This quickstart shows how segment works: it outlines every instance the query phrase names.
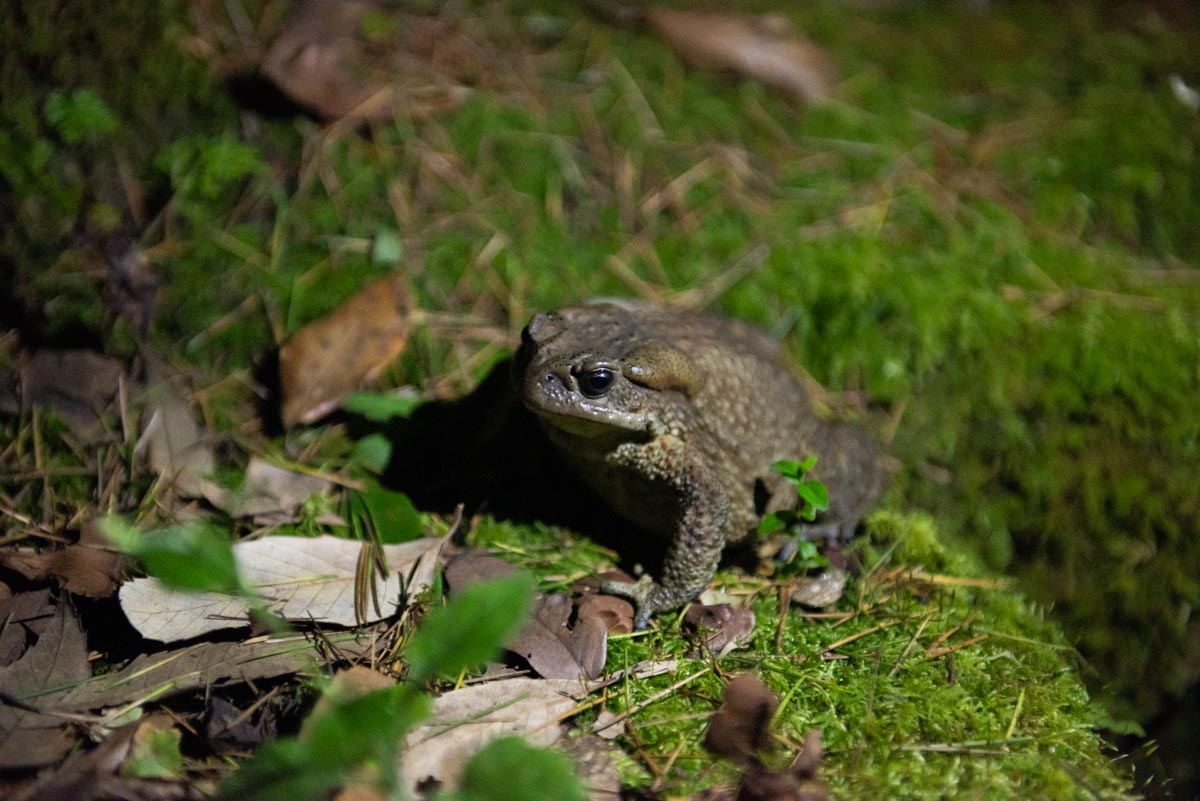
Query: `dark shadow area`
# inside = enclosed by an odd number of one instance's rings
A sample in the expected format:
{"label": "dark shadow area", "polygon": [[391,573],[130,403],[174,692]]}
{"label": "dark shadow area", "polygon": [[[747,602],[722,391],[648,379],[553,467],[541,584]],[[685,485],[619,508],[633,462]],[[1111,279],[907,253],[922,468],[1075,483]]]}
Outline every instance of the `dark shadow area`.
{"label": "dark shadow area", "polygon": [[1143,786],[1138,788],[1148,801],[1193,801],[1200,798],[1200,762],[1196,757],[1196,744],[1200,739],[1200,684],[1194,683],[1179,696],[1162,705],[1161,710],[1153,719],[1144,722],[1145,736],[1130,734],[1112,738],[1114,746],[1123,754],[1129,754],[1135,767],[1135,774]]}
{"label": "dark shadow area", "polygon": [[103,350],[104,338],[102,333],[75,316],[64,319],[50,319],[43,306],[35,301],[40,300],[29,287],[18,265],[6,256],[0,253],[0,274],[6,278],[0,285],[0,330],[12,330],[19,335],[21,344],[31,352],[44,348],[68,349],[77,348]]}
{"label": "dark shadow area", "polygon": [[270,349],[254,363],[252,374],[255,385],[263,390],[254,397],[257,415],[262,424],[264,434],[271,437],[282,435],[283,431],[280,379],[280,361],[278,349]]}
{"label": "dark shadow area", "polygon": [[225,83],[230,95],[238,106],[256,113],[267,119],[291,119],[298,116],[303,116],[319,122],[320,118],[309,108],[292,100],[267,78],[256,72],[246,72],[233,75],[227,78]]}

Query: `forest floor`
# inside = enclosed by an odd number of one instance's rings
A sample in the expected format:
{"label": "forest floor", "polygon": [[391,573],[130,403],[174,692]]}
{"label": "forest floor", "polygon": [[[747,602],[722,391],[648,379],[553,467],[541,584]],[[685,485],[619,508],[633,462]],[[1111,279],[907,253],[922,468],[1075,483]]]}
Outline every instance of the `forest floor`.
{"label": "forest floor", "polygon": [[[842,599],[818,614],[790,604],[789,591],[822,557],[721,569],[714,598],[756,615],[718,660],[663,616],[648,633],[609,635],[605,675],[653,664],[664,672],[614,683],[563,711],[565,743],[622,715],[615,745],[594,746],[616,782],[656,799],[747,781],[746,756],[718,760],[703,742],[729,676],[754,670],[766,687],[773,737],[767,765],[817,750],[809,732],[822,731],[820,776],[838,798],[1117,798],[1135,792],[1194,794],[1200,786],[1187,751],[1197,734],[1200,467],[1200,14],[1175,3],[804,3],[792,28],[658,14],[625,28],[580,9],[540,2],[420,4],[324,25],[294,26],[280,1],[92,5],[38,0],[0,22],[0,260],[12,285],[0,302],[0,508],[1,796],[19,798],[56,780],[135,798],[321,792],[372,760],[386,788],[395,745],[429,698],[467,689],[474,650],[422,656],[422,612],[443,606],[439,579],[401,614],[373,626],[314,626],[145,636],[130,599],[135,563],[175,586],[244,592],[227,550],[276,536],[365,538],[386,549],[454,530],[454,547],[483,548],[531,572],[543,593],[621,563],[621,554],[569,527],[514,519],[493,506],[457,524],[452,509],[412,504],[384,467],[398,462],[418,473],[465,458],[444,443],[439,453],[395,451],[394,431],[419,403],[462,397],[510,354],[531,314],[590,297],[624,296],[740,317],[781,339],[786,356],[883,441],[895,465],[887,495],[847,557],[852,574]],[[281,346],[383,278],[383,319],[350,305],[381,332],[369,345],[378,375],[333,416],[302,424],[325,377],[301,372],[296,383],[317,393],[281,411],[276,362]],[[752,31],[771,42],[811,39],[787,67],[824,88],[808,101],[748,76],[693,67],[699,43]],[[371,696],[398,721],[330,767],[317,757],[374,722],[338,684],[310,715],[324,673],[352,662],[406,679]],[[324,647],[304,664],[254,651],[261,673],[224,669],[230,648],[289,641],[311,651],[315,628]],[[426,623],[469,627],[489,649],[505,637],[452,602]],[[255,483],[272,470],[313,490],[297,500]],[[500,582],[494,614],[524,608],[517,584]],[[499,772],[506,758],[556,767],[524,752],[478,763]],[[300,785],[253,783],[293,771]],[[359,587],[352,622],[370,605]],[[745,2],[746,14],[781,10]]]}

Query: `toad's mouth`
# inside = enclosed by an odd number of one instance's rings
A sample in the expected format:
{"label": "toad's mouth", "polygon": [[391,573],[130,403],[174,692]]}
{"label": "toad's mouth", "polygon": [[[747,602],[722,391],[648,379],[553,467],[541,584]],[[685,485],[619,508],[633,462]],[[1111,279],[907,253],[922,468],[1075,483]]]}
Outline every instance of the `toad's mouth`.
{"label": "toad's mouth", "polygon": [[558,408],[532,403],[527,400],[526,405],[545,425],[576,437],[591,439],[609,437],[622,440],[637,439],[637,434],[644,432],[645,426],[640,415],[618,412],[609,409],[588,404],[578,404],[562,408]]}

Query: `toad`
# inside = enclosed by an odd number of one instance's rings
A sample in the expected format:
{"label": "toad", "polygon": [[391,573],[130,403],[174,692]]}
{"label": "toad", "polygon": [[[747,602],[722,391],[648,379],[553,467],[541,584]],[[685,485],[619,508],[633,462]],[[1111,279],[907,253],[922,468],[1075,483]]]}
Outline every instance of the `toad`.
{"label": "toad", "polygon": [[535,316],[525,329],[513,371],[519,393],[569,467],[633,526],[669,542],[660,577],[643,576],[636,584],[605,584],[604,591],[632,597],[637,606],[635,625],[644,629],[652,615],[692,602],[711,581],[726,543],[746,538],[764,514],[795,504],[795,487],[771,469],[777,460],[820,456],[812,474],[828,487],[831,507],[817,519],[810,534],[847,535],[880,492],[883,474],[877,449],[865,432],[855,426],[825,419],[815,409],[807,387],[779,360],[777,343],[749,325],[729,319],[639,305],[598,303],[565,308]]}

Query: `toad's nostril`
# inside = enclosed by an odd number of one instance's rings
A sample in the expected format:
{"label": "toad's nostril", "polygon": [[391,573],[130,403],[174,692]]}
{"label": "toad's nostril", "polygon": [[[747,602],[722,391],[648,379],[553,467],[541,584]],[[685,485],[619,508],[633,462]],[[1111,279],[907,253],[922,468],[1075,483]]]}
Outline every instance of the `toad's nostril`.
{"label": "toad's nostril", "polygon": [[540,381],[546,391],[556,391],[569,390],[572,386],[572,381],[569,371],[562,369],[550,369],[541,374]]}

